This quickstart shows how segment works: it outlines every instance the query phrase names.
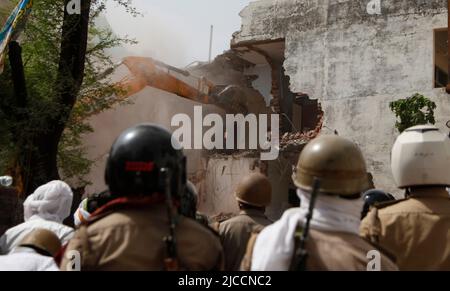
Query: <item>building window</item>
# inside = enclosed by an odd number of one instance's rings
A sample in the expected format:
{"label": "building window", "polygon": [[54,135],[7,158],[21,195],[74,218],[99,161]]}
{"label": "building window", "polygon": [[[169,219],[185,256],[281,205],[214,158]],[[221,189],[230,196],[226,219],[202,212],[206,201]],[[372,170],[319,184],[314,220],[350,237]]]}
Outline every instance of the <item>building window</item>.
{"label": "building window", "polygon": [[434,87],[439,88],[446,87],[448,83],[448,32],[446,28],[442,29],[438,29],[434,31]]}

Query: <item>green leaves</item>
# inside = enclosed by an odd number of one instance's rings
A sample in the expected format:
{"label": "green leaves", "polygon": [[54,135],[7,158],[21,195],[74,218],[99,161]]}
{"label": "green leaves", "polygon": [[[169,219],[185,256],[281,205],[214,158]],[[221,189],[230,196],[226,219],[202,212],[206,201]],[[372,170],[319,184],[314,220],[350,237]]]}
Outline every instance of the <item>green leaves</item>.
{"label": "green leaves", "polygon": [[390,103],[389,105],[392,112],[394,113],[398,120],[397,120],[395,125],[400,133],[409,128],[413,126],[427,124],[435,124],[434,112],[437,106],[434,102],[424,96],[417,93],[412,96],[405,99],[401,99]]}
{"label": "green leaves", "polygon": [[[19,111],[14,106],[14,95],[7,66],[4,74],[0,75],[0,143],[0,174],[5,173],[11,165],[9,160],[14,160],[14,156],[23,156],[24,149],[36,151],[33,141],[41,135],[54,129],[54,117],[63,111],[71,110],[69,120],[63,119],[58,120],[59,124],[65,124],[65,130],[59,142],[58,157],[58,166],[63,179],[69,179],[78,181],[82,184],[88,184],[86,177],[93,162],[86,157],[86,150],[83,146],[83,135],[92,131],[87,121],[90,116],[108,109],[117,104],[121,104],[127,102],[123,98],[124,93],[120,86],[109,81],[114,67],[112,58],[108,53],[109,49],[134,42],[125,37],[118,37],[107,27],[100,25],[97,19],[102,16],[106,6],[106,0],[92,0],[90,23],[84,80],[77,98],[77,102],[73,108],[68,108],[62,104],[58,96],[57,80],[62,38],[62,27],[64,12],[64,0],[40,0],[34,2],[33,10],[22,36],[21,42],[27,91],[29,100],[27,108],[19,110],[25,110],[29,119],[21,121],[10,117]],[[133,15],[140,15],[131,5],[131,0],[113,0]],[[0,11],[0,20],[2,15],[10,11]]]}

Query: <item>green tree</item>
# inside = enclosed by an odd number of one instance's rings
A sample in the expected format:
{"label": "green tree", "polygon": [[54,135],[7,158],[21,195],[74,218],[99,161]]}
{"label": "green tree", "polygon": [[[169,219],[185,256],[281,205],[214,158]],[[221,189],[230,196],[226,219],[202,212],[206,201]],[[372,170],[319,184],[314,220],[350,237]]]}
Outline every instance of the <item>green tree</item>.
{"label": "green tree", "polygon": [[[50,180],[75,178],[84,184],[89,183],[84,178],[93,162],[85,158],[85,150],[82,146],[81,138],[83,134],[92,130],[86,120],[91,115],[105,110],[118,103],[124,102],[125,93],[119,84],[115,84],[110,79],[114,66],[107,50],[132,40],[115,36],[110,30],[98,26],[95,21],[105,9],[105,0],[81,0],[81,14],[70,15],[64,10],[70,0],[42,0],[34,2],[33,10],[21,39],[22,47],[12,41],[10,45],[5,71],[0,77],[0,156],[0,173],[8,173],[14,177],[19,191],[28,195],[38,186]],[[131,0],[114,0],[134,16],[138,14],[131,5]]]}
{"label": "green tree", "polygon": [[417,93],[412,96],[408,98],[395,101],[390,103],[390,108],[397,118],[395,126],[399,131],[400,133],[409,128],[413,126],[427,124],[435,124],[434,111],[437,107],[435,103],[426,97]]}

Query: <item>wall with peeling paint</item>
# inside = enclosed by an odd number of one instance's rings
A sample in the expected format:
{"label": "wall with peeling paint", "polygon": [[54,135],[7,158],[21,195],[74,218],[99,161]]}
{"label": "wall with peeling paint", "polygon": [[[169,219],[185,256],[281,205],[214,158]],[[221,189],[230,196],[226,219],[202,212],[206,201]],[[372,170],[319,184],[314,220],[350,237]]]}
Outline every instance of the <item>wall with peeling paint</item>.
{"label": "wall with peeling paint", "polygon": [[284,67],[291,80],[291,91],[307,93],[311,97],[320,99],[325,115],[325,132],[336,129],[340,135],[351,138],[361,146],[367,159],[369,171],[373,172],[376,186],[397,193],[390,172],[390,150],[397,134],[394,126],[395,118],[389,109],[389,101],[409,96],[416,92],[424,94],[438,103],[437,125],[446,131],[445,123],[450,117],[449,95],[445,94],[444,89],[433,89],[434,62],[433,57],[433,30],[447,26],[447,2],[440,0],[381,0],[381,15],[369,15],[367,8],[368,0],[261,0],[252,3],[241,12],[243,26],[241,31],[234,35],[233,44],[272,40],[286,38],[286,47]]}
{"label": "wall with peeling paint", "polygon": [[288,202],[288,192],[291,185],[291,179],[292,171],[290,158],[282,156],[279,160],[267,162],[267,169],[257,157],[231,156],[214,156],[207,159],[203,159],[206,163],[206,170],[203,179],[200,179],[200,183],[195,184],[200,191],[199,210],[205,214],[213,216],[222,213],[227,214],[231,213],[235,214],[239,212],[238,205],[234,197],[234,192],[235,188],[241,179],[251,173],[265,171],[272,185],[272,200],[270,205],[266,210],[266,214],[270,219],[275,220],[279,219],[284,211],[289,207]]}
{"label": "wall with peeling paint", "polygon": [[275,221],[279,219],[285,210],[293,206],[288,204],[289,193],[289,189],[296,189],[292,182],[292,166],[298,158],[298,153],[283,153],[278,160],[268,162],[268,176],[272,186],[272,202],[270,206],[266,212],[268,217]]}
{"label": "wall with peeling paint", "polygon": [[205,178],[197,187],[202,190],[200,195],[199,208],[200,211],[208,215],[215,215],[221,213],[236,213],[239,211],[237,202],[234,197],[234,190],[236,186],[243,177],[258,170],[255,166],[258,162],[258,159],[241,157],[237,158],[231,156],[227,157],[224,156],[220,157],[211,157],[207,163]]}

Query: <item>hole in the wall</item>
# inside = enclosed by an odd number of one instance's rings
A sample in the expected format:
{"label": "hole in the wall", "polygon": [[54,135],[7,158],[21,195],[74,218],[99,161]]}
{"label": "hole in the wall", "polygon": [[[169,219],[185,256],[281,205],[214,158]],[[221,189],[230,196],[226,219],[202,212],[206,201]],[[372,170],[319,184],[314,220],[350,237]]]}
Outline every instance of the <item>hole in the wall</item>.
{"label": "hole in the wall", "polygon": [[[280,154],[278,159],[274,161],[264,162],[258,160],[259,152],[228,150],[215,151],[219,158],[223,155],[227,156],[232,155],[236,159],[258,159],[249,163],[250,172],[258,171],[268,176],[272,183],[273,191],[273,202],[267,211],[271,217],[276,218],[288,207],[298,207],[299,203],[295,186],[290,178],[292,174],[290,169],[298,160],[299,154],[307,142],[318,135],[322,128],[323,114],[319,101],[304,93],[291,91],[291,81],[285,70],[285,44],[284,40],[268,42],[247,43],[241,47],[235,47],[233,52],[227,54],[227,62],[248,64],[237,70],[235,66],[231,66],[233,70],[241,72],[245,77],[246,82],[241,82],[234,86],[230,86],[224,82],[223,86],[217,86],[217,99],[219,103],[227,105],[230,113],[239,114],[279,114],[280,120]],[[222,201],[229,201],[229,205],[233,204],[232,199],[228,194],[235,185],[226,185],[227,190],[219,189],[213,198],[214,193],[205,193],[210,198],[201,205],[216,205],[216,199],[219,206],[211,207],[211,212],[223,211],[227,206]],[[254,100],[248,97],[254,95],[263,100],[262,105],[255,104]],[[231,137],[229,132],[225,131],[224,138],[224,143]],[[224,167],[216,165],[219,171],[224,175]],[[236,134],[238,129],[234,127],[234,142],[237,142]],[[244,62],[235,60],[240,57]],[[249,132],[250,128],[245,127],[245,131]],[[235,175],[236,181],[240,178]]]}
{"label": "hole in the wall", "polygon": [[234,49],[245,60],[261,68],[265,68],[270,71],[271,80],[270,93],[270,107],[272,112],[280,114],[280,133],[302,133],[316,130],[319,126],[323,113],[320,105],[317,100],[310,99],[307,94],[296,92],[292,92],[290,79],[286,74],[284,66],[285,60],[285,51],[286,47],[284,38],[279,40],[263,42],[247,43],[241,47],[234,47]]}
{"label": "hole in the wall", "polygon": [[293,105],[292,119],[293,125],[296,127],[291,130],[297,132],[309,132],[315,130],[321,121],[321,117],[323,114],[320,103],[316,100],[310,99],[308,95],[300,94],[295,97]]}

